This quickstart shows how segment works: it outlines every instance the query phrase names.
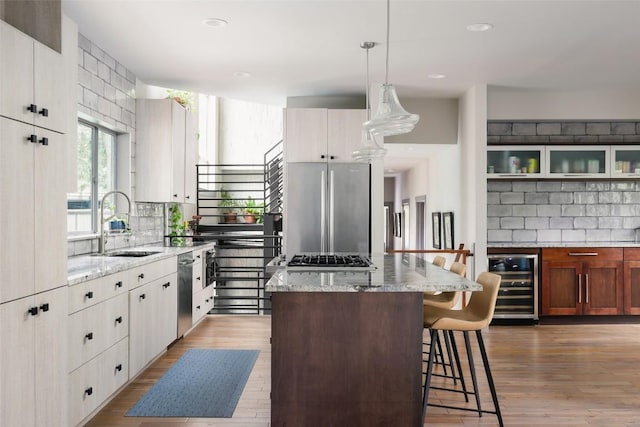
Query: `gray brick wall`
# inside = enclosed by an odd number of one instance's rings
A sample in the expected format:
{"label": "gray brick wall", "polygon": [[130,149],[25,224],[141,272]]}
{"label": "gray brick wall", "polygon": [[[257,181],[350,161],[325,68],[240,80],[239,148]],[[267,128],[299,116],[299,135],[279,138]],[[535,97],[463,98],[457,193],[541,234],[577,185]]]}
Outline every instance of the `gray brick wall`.
{"label": "gray brick wall", "polygon": [[640,227],[640,181],[626,180],[611,182],[591,181],[506,181],[488,181],[487,207],[488,221],[487,239],[489,243],[513,242],[518,243],[581,242],[635,242],[636,230]]}
{"label": "gray brick wall", "polygon": [[540,122],[526,121],[488,121],[487,126],[487,143],[492,144],[569,144],[628,143],[640,143],[640,121],[614,122],[601,121],[595,122],[583,121],[579,122],[549,121]]}
{"label": "gray brick wall", "polygon": [[[122,64],[81,34],[78,34],[78,81],[77,92],[78,111],[119,133],[130,133],[132,142],[132,157],[135,157],[135,98],[136,76]],[[163,203],[134,203],[131,222],[132,236],[114,236],[107,239],[107,250],[116,249],[150,243],[163,243],[165,215]],[[68,256],[79,255],[98,251],[98,240],[94,237],[78,239],[68,242]],[[132,201],[135,194],[130,194]]]}

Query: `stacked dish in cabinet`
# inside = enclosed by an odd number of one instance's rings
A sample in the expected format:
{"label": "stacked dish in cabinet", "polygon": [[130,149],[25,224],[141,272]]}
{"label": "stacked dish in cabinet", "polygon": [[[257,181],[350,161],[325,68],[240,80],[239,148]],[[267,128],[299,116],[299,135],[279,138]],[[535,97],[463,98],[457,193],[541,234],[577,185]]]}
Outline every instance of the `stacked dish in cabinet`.
{"label": "stacked dish in cabinet", "polygon": [[538,265],[539,253],[538,249],[515,249],[506,248],[502,249],[488,249],[488,271],[500,275],[502,279],[494,314],[494,323],[536,323],[538,319]]}

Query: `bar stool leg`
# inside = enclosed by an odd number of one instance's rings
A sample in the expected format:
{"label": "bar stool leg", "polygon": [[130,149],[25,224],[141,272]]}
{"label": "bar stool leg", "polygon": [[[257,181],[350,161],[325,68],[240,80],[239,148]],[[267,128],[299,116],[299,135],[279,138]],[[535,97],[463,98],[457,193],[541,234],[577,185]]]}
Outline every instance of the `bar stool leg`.
{"label": "bar stool leg", "polygon": [[464,336],[467,355],[469,364],[469,368],[471,373],[472,378],[473,388],[475,395],[479,417],[482,417],[482,412],[478,389],[474,363],[472,351],[470,343],[469,335],[468,331],[463,331]]}
{"label": "bar stool leg", "polygon": [[482,357],[485,370],[495,408],[496,415],[497,415],[500,427],[504,427],[496,391],[495,386],[491,372],[487,355],[482,335],[481,330],[477,330],[476,334],[480,350]]}
{"label": "bar stool leg", "polygon": [[454,332],[451,330],[445,332],[450,336],[449,340],[451,343],[453,354],[458,371],[460,376],[459,377],[464,395],[465,399],[465,402],[469,402],[468,393],[461,364],[457,346],[455,339]]}
{"label": "bar stool leg", "polygon": [[440,335],[436,330],[436,342],[438,350],[438,352],[436,355],[436,362],[437,364],[438,354],[440,358],[440,363],[442,366],[444,375],[448,377],[447,368],[447,364],[444,357],[444,351],[440,337]]}
{"label": "bar stool leg", "polygon": [[424,425],[426,414],[427,409],[430,385],[432,374],[435,350],[434,340],[438,331],[432,329],[430,332],[430,338],[432,345],[430,345],[429,354],[427,365],[427,369],[424,386],[423,395],[422,425]]}

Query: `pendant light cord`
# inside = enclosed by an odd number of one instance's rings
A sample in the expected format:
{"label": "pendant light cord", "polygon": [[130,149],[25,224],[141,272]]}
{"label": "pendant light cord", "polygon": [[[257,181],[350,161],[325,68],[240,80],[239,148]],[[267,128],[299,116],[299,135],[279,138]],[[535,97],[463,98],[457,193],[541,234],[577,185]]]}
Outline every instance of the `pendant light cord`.
{"label": "pendant light cord", "polygon": [[370,110],[369,89],[370,84],[369,81],[369,48],[366,48],[366,92],[365,90],[366,98],[366,107],[367,121],[371,120],[370,119]]}
{"label": "pendant light cord", "polygon": [[388,79],[389,57],[389,41],[390,13],[390,0],[387,0],[386,21],[386,53],[385,76],[385,84],[388,84]]}

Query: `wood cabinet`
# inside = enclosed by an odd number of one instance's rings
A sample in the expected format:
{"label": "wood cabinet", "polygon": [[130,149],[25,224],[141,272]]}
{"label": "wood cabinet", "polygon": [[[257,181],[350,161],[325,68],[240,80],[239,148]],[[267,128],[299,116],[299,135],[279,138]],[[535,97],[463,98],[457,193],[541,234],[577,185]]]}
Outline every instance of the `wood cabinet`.
{"label": "wood cabinet", "polygon": [[196,180],[195,173],[195,162],[197,158],[197,132],[194,115],[172,99],[137,99],[136,104],[136,200],[150,202],[195,203]]}
{"label": "wood cabinet", "polygon": [[130,270],[130,276],[134,287],[129,293],[129,308],[130,312],[129,325],[129,336],[130,340],[129,353],[129,360],[130,378],[132,378],[177,338],[177,262],[175,256]]}
{"label": "wood cabinet", "polygon": [[66,87],[65,63],[61,54],[38,42],[5,22],[0,21],[0,115],[9,118],[59,132],[64,133],[68,111]]}
{"label": "wood cabinet", "polygon": [[624,248],[624,314],[632,315],[636,315],[640,314],[640,248]]}
{"label": "wood cabinet", "polygon": [[366,118],[366,110],[354,109],[295,108],[286,109],[285,120],[285,157],[287,162],[352,162],[352,152],[359,146],[362,135],[362,125]]}
{"label": "wood cabinet", "polygon": [[623,313],[623,248],[543,248],[542,255],[541,305],[543,315],[615,315]]}
{"label": "wood cabinet", "polygon": [[2,369],[2,381],[0,381],[0,426],[67,426],[67,336],[65,328],[68,309],[68,291],[65,286],[57,289],[24,298],[0,305],[0,365]]}

